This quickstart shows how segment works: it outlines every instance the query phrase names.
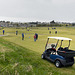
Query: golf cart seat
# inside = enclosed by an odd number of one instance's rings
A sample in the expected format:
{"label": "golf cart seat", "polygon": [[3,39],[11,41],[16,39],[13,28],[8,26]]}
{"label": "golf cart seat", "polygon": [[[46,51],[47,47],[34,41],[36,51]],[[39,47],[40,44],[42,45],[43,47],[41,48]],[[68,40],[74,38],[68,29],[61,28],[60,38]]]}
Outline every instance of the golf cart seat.
{"label": "golf cart seat", "polygon": [[54,48],[51,48],[47,49],[47,52],[52,52],[52,51],[56,52],[56,49]]}
{"label": "golf cart seat", "polygon": [[63,47],[59,47],[58,50],[62,51],[63,49]]}
{"label": "golf cart seat", "polygon": [[56,49],[52,48],[50,48],[46,50],[46,53],[48,57],[51,53],[56,53]]}
{"label": "golf cart seat", "polygon": [[67,50],[68,50],[68,47],[66,47],[62,49]]}
{"label": "golf cart seat", "polygon": [[69,50],[68,47],[62,48],[61,46],[57,51],[58,54],[64,57],[74,57],[75,55],[75,51],[73,50]]}
{"label": "golf cart seat", "polygon": [[68,47],[62,48],[64,47],[59,47],[58,50],[63,51],[68,50]]}

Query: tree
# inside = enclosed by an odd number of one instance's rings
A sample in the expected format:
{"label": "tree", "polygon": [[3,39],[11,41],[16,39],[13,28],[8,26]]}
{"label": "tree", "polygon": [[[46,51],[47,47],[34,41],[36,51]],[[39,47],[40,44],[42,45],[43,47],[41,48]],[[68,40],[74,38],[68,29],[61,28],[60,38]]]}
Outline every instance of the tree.
{"label": "tree", "polygon": [[49,23],[53,24],[56,23],[54,21],[54,20]]}

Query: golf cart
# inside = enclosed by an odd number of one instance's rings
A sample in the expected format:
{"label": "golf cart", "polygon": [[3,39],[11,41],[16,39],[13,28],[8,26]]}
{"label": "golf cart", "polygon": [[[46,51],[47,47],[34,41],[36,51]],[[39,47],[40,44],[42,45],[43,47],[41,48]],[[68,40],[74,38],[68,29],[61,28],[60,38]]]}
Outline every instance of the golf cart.
{"label": "golf cart", "polygon": [[[51,62],[55,63],[56,68],[57,67],[66,66],[71,66],[75,63],[74,62],[75,51],[69,49],[70,43],[72,39],[61,37],[48,37],[47,43],[46,42],[45,50],[42,55],[42,57],[41,55],[42,59],[46,59],[51,61]],[[62,46],[62,42],[65,40],[69,41],[69,45],[68,46],[63,48]],[[57,40],[57,43],[48,43],[49,42],[49,38],[51,42],[51,39],[56,40]],[[60,46],[58,47],[59,44],[58,43],[60,43]],[[57,46],[58,48],[56,51]],[[59,42],[59,41],[60,41],[61,42]]]}

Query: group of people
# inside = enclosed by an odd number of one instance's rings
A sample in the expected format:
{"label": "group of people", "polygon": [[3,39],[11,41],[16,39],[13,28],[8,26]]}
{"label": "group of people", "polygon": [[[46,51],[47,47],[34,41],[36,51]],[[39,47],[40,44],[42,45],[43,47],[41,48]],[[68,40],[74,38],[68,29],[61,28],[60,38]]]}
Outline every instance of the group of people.
{"label": "group of people", "polygon": [[[49,34],[51,34],[51,31],[49,31]],[[55,31],[55,34],[57,34],[57,31]]]}
{"label": "group of people", "polygon": [[[35,33],[34,38],[35,43],[38,38],[38,35],[39,34]],[[24,31],[22,34],[22,40],[24,40]],[[18,35],[18,31],[16,31],[16,35]],[[4,29],[3,32],[3,36],[5,32],[5,31]]]}
{"label": "group of people", "polygon": [[[35,43],[38,38],[38,35],[39,34],[35,33],[34,38]],[[22,40],[24,40],[24,31],[22,34]]]}
{"label": "group of people", "polygon": [[[22,34],[22,40],[24,40],[24,31]],[[16,31],[16,35],[18,35],[18,31]]]}

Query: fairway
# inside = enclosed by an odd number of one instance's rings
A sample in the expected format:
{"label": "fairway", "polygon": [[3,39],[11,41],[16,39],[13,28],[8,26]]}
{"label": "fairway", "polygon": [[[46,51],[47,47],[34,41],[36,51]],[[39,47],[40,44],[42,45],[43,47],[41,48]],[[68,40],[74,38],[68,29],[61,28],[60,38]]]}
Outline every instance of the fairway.
{"label": "fairway", "polygon": [[[29,49],[37,52],[42,53],[45,49],[45,47],[47,39],[48,36],[52,36],[67,37],[72,39],[72,40],[70,48],[73,49],[75,49],[74,42],[75,44],[75,35],[74,31],[75,33],[75,28],[71,27],[73,28],[69,27],[67,28],[63,27],[59,27],[54,30],[55,29],[50,28],[50,29],[49,31],[47,27],[41,27],[35,28],[35,27],[31,29],[30,27],[30,31],[28,31],[25,29],[19,28],[21,29],[12,28],[8,29],[10,28],[5,28],[6,34],[7,35],[9,36],[3,37],[3,38],[9,41],[17,44]],[[38,33],[39,37],[37,41],[35,42],[34,43],[34,38],[33,38],[35,33]],[[21,38],[22,38],[22,32],[26,33],[25,34],[25,38],[23,42]],[[18,30],[18,34],[16,37],[16,30]],[[49,34],[49,32],[50,31],[53,33]],[[59,33],[55,34],[55,32],[56,31]],[[66,41],[65,41],[66,43],[68,42]]]}
{"label": "fairway", "polygon": [[[24,28],[18,28],[20,29],[12,28],[4,28],[5,32],[5,35],[8,35],[6,36],[0,36],[0,53],[4,53],[0,55],[2,58],[0,60],[3,60],[1,61],[3,62],[0,61],[1,69],[0,67],[1,72],[0,72],[1,74],[0,75],[3,75],[3,71],[4,71],[5,74],[4,75],[14,75],[12,74],[17,75],[25,75],[26,72],[26,75],[74,75],[75,73],[75,63],[72,67],[68,67],[56,68],[54,64],[45,60],[43,60],[41,59],[41,55],[45,49],[45,47],[48,35],[50,37],[54,36],[63,37],[71,38],[72,39],[70,49],[75,50],[75,45],[74,47],[75,41],[75,27],[56,27],[56,29],[52,29],[51,26],[49,31],[48,28],[49,27],[33,27],[29,29],[31,30],[29,31],[28,31]],[[34,40],[34,34],[37,33],[38,33],[38,39],[35,43]],[[22,39],[22,34],[24,31],[25,37],[23,41]],[[12,65],[15,67],[13,67],[15,70],[15,71],[12,69],[9,68],[12,68]],[[0,30],[0,35],[2,35],[2,30]],[[68,44],[66,40],[64,44],[64,45]],[[16,31],[18,31],[18,35],[16,35]],[[24,71],[24,74],[20,72],[20,69],[23,73]],[[57,34],[55,34],[55,31],[57,31]],[[51,31],[51,34],[48,32]],[[5,59],[5,58],[7,58],[6,62]],[[5,53],[5,57],[4,55]],[[6,69],[7,67],[7,71]]]}

